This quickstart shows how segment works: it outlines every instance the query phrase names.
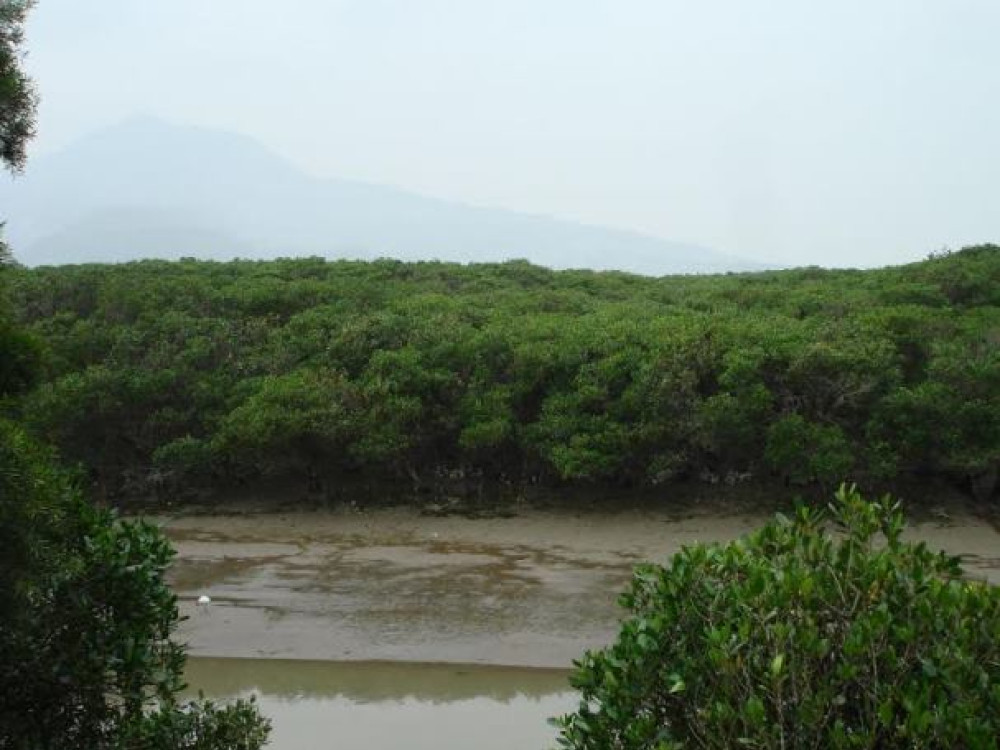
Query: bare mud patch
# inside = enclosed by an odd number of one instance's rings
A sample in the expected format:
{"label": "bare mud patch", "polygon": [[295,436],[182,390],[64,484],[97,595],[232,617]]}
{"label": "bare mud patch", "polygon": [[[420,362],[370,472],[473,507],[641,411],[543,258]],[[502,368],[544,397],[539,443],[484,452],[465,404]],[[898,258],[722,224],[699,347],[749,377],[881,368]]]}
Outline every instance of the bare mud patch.
{"label": "bare mud patch", "polygon": [[[366,512],[324,511],[236,516],[196,516],[158,519],[179,550],[170,578],[187,617],[180,632],[195,656],[439,662],[565,668],[585,650],[609,643],[617,632],[621,612],[616,603],[636,564],[644,560],[662,562],[686,544],[734,539],[767,521],[765,513],[669,515],[646,509],[611,513],[526,510],[511,518],[428,517],[409,509],[391,508]],[[908,533],[935,548],[962,555],[969,575],[1000,584],[1000,532],[974,516],[960,514],[913,525]],[[213,598],[210,607],[198,607],[194,602],[203,593]]]}

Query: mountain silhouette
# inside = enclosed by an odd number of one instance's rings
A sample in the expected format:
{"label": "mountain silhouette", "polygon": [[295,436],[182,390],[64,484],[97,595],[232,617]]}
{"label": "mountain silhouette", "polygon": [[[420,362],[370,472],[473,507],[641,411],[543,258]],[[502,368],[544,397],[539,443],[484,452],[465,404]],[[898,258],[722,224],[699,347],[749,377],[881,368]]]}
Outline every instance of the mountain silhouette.
{"label": "mountain silhouette", "polygon": [[18,260],[27,265],[124,261],[145,258],[265,258],[313,255],[330,257],[491,262],[519,258],[554,268],[615,269],[654,275],[747,270],[762,266],[702,247],[664,240],[634,232],[582,224],[551,217],[468,205],[422,196],[399,189],[360,182],[309,176],[250,137],[223,131],[174,125],[150,118],[136,118],[88,136],[59,152],[33,161],[24,175],[0,182],[0,220],[7,220],[6,236]]}

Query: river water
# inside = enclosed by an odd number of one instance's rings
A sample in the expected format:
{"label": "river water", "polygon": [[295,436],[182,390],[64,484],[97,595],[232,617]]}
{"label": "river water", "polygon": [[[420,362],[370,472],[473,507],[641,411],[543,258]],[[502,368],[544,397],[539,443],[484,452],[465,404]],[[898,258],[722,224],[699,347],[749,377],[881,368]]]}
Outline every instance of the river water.
{"label": "river water", "polygon": [[190,684],[219,699],[255,696],[263,712],[273,723],[272,746],[281,750],[317,750],[321,748],[380,750],[443,750],[477,748],[484,750],[516,750],[520,748],[542,750],[553,745],[555,730],[546,723],[549,717],[572,710],[576,697],[567,690],[566,673],[561,670],[396,662],[335,662],[197,657],[189,660],[187,677]]}
{"label": "river water", "polygon": [[[686,543],[732,539],[764,523],[764,514],[711,511],[679,516],[648,509],[606,513],[522,511],[510,519],[426,518],[410,510],[391,509],[372,512],[307,512],[185,516],[159,519],[179,552],[170,575],[185,617],[180,634],[192,653],[187,677],[192,689],[220,699],[254,694],[274,724],[273,749],[334,747],[340,750],[391,748],[547,748],[553,744],[554,731],[545,719],[572,709],[576,697],[568,690],[567,671],[574,657],[613,640],[621,614],[615,602],[637,562],[645,560],[663,561]],[[963,557],[968,574],[1000,584],[1000,535],[989,523],[959,511],[914,524],[909,535]],[[210,606],[195,604],[202,594],[212,597]]]}

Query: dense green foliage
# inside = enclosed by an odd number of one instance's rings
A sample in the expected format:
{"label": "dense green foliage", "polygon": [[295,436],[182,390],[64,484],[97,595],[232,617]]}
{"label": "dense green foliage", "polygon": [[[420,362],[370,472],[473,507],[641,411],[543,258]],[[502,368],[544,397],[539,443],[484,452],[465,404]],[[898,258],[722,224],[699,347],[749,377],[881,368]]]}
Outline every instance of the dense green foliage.
{"label": "dense green foliage", "polygon": [[841,488],[830,517],[841,526],[837,535],[828,530],[824,513],[802,507],[793,520],[782,516],[744,539],[721,545],[698,545],[681,550],[667,566],[640,567],[622,601],[630,613],[615,644],[605,650],[589,653],[579,662],[571,683],[582,692],[578,711],[559,720],[561,747],[574,750],[666,750],[670,748],[997,748],[1000,735],[1000,589],[962,579],[958,560],[901,539],[905,521],[891,502],[868,503],[853,489]]}
{"label": "dense green foliage", "polygon": [[176,601],[163,579],[173,552],[158,529],[142,523],[125,523],[85,502],[54,464],[51,456],[16,427],[0,419],[0,655],[0,748],[92,749],[253,750],[262,746],[269,730],[252,705],[243,701],[222,709],[199,700],[182,706],[175,697],[183,685],[184,652],[170,637],[178,622]]}
{"label": "dense green foliage", "polygon": [[357,478],[392,477],[418,490],[473,491],[485,486],[581,483],[643,487],[683,479],[733,483],[752,477],[829,489],[848,476],[867,486],[889,487],[899,477],[943,477],[987,497],[993,493],[1000,456],[1000,248],[985,245],[902,267],[870,271],[799,270],[726,276],[647,278],[617,273],[553,272],[521,262],[475,266],[387,261],[151,262],[13,270],[13,298],[22,324],[49,343],[45,382],[20,405],[23,418],[68,458],[81,462],[105,491],[134,494],[233,484],[263,476],[293,476],[317,492]]}
{"label": "dense green foliage", "polygon": [[32,0],[0,0],[0,162],[15,171],[24,165],[26,143],[34,133],[36,98],[33,84],[21,67],[23,32],[23,25],[26,13],[33,4]]}

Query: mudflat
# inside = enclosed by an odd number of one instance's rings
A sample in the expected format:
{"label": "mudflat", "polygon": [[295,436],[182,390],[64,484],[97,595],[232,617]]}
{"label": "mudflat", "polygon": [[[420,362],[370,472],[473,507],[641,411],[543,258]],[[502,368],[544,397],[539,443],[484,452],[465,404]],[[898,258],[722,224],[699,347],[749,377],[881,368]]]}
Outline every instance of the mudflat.
{"label": "mudflat", "polygon": [[[383,508],[369,511],[331,510],[155,517],[179,551],[170,576],[186,619],[179,632],[193,656],[346,661],[407,661],[565,668],[586,649],[605,645],[614,638],[622,612],[616,603],[636,564],[646,560],[662,562],[687,543],[733,539],[764,523],[769,515],[762,512],[719,513],[718,508],[681,517],[663,511],[633,509],[611,512],[522,509],[509,518],[427,517],[409,508]],[[1000,584],[1000,534],[990,523],[970,514],[959,512],[911,525],[909,536],[963,557],[968,575]],[[210,606],[196,605],[200,595],[212,597]]]}

